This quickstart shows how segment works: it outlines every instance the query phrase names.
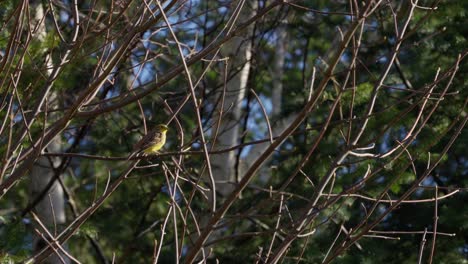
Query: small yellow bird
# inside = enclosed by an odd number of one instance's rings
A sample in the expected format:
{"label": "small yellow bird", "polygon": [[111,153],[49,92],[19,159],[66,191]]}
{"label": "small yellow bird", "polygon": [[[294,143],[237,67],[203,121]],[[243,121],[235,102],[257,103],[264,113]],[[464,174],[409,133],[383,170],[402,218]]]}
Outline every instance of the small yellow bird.
{"label": "small yellow bird", "polygon": [[159,124],[152,130],[136,143],[134,147],[134,153],[140,153],[142,152],[146,154],[153,154],[158,152],[164,145],[166,141],[166,132],[168,131],[168,127],[167,126],[163,124]]}

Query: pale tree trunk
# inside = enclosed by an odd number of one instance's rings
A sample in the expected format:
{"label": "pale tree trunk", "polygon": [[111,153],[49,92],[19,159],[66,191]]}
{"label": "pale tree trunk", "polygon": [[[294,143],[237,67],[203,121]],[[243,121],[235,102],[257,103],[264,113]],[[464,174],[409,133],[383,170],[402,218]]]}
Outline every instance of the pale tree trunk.
{"label": "pale tree trunk", "polygon": [[272,76],[273,80],[272,103],[272,113],[271,113],[274,118],[278,118],[281,113],[282,107],[283,84],[284,68],[284,64],[286,55],[286,51],[287,33],[284,24],[287,21],[283,21],[281,25],[277,27],[276,33],[277,37],[276,40],[275,49],[274,66]]}
{"label": "pale tree trunk", "polygon": [[[60,226],[65,223],[65,202],[63,189],[56,177],[54,169],[58,167],[61,159],[53,158],[40,157],[36,162],[31,171],[30,177],[31,201],[33,203],[40,198],[33,210],[40,220],[48,229],[50,233],[55,237],[60,230]],[[32,37],[40,41],[44,41],[47,34],[45,24],[43,7],[40,1],[33,1],[31,4],[31,9],[34,14],[32,29],[40,22],[37,32]],[[53,254],[47,259],[47,263],[69,263],[69,259],[64,254],[60,254],[61,260],[57,254]],[[60,152],[62,144],[61,139],[57,137],[48,145],[47,149],[51,152]],[[33,246],[35,252],[41,250],[47,243],[35,232]],[[58,108],[56,95],[52,94],[49,98],[48,102],[53,103],[48,105],[49,109],[53,107]],[[53,66],[50,55],[46,55],[45,58],[48,71],[45,73],[47,77]],[[50,114],[47,121],[52,121],[56,118],[56,114]],[[36,222],[35,226],[42,234],[46,234]],[[50,241],[50,237],[45,238]]]}
{"label": "pale tree trunk", "polygon": [[[285,117],[281,116],[282,110],[283,87],[284,65],[287,52],[287,35],[286,28],[282,24],[276,28],[276,33],[275,54],[272,72],[271,73],[273,81],[272,84],[272,98],[271,96],[272,109],[270,117],[274,122],[270,121],[273,138],[278,135],[286,129],[295,117],[295,115],[290,115]],[[269,141],[261,144],[257,144],[252,147],[248,154],[243,160],[243,164],[246,168],[250,167],[252,162],[265,151],[269,145]],[[265,182],[269,180],[272,172],[268,166],[264,166],[260,171],[260,175],[259,179]],[[265,138],[269,137],[267,133],[264,137]]]}
{"label": "pale tree trunk", "polygon": [[[250,61],[251,59],[252,47],[250,39],[253,30],[250,28],[245,31],[243,36],[236,37],[222,47],[221,56],[228,58],[228,73],[236,72],[233,77],[229,79],[222,91],[217,94],[218,103],[217,114],[215,118],[215,128],[219,124],[216,135],[216,139],[214,143],[214,149],[222,149],[234,146],[240,144],[240,137],[239,135],[241,126],[242,102],[245,97],[247,86],[248,77],[251,65]],[[235,181],[236,152],[231,151],[220,155],[211,155],[211,161],[212,171],[217,187],[217,192],[224,196],[228,194],[232,191],[234,186],[230,183]],[[253,9],[245,5],[241,11],[239,17],[239,21],[243,21],[254,14]],[[224,95],[224,99],[220,98]]]}
{"label": "pale tree trunk", "polygon": [[[242,36],[237,36],[223,46],[221,50],[221,57],[228,58],[226,71],[228,80],[224,87],[211,98],[213,104],[217,104],[214,120],[214,125],[212,137],[216,137],[212,145],[212,150],[216,150],[228,148],[240,144],[240,136],[242,108],[242,102],[245,98],[248,78],[251,65],[250,64],[252,48],[250,37],[252,33],[252,28],[247,28]],[[212,173],[216,186],[216,195],[220,194],[224,197],[231,193],[235,187],[232,183],[236,181],[236,151],[230,151],[219,155],[210,155],[210,160]],[[254,14],[253,10],[248,5],[244,5],[240,12],[238,20],[241,22],[250,17]],[[201,226],[205,226],[210,218],[209,213],[201,219]],[[221,236],[222,231],[218,231],[211,234],[211,240]],[[210,252],[210,247],[203,247],[203,259],[208,255],[206,252]],[[232,73],[235,73],[232,77]],[[238,3],[237,1],[232,1]]]}

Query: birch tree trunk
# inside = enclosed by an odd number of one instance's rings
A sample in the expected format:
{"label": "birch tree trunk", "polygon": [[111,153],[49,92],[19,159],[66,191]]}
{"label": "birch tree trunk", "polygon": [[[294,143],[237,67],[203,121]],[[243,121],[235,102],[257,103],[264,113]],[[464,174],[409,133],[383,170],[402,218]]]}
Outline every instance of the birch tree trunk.
{"label": "birch tree trunk", "polygon": [[[52,235],[56,237],[61,225],[66,222],[64,192],[62,187],[58,180],[59,175],[55,175],[60,172],[54,170],[60,165],[60,159],[55,157],[40,157],[36,162],[30,174],[30,188],[31,190],[30,203],[35,204],[33,210],[39,219]],[[31,5],[31,9],[34,13],[31,29],[38,25],[37,30],[32,37],[42,42],[45,41],[47,33],[45,22],[45,15],[43,7],[40,1],[33,1]],[[69,263],[69,259],[62,253],[60,257],[56,254],[52,254],[47,260],[47,263],[55,264],[56,263]],[[34,251],[37,252],[47,245],[45,241],[35,232],[33,245]],[[56,137],[47,147],[48,151],[59,153],[62,145],[60,138]],[[45,57],[45,65],[47,69],[46,76],[49,76],[53,66],[51,57],[47,54]],[[58,100],[55,93],[51,94],[48,107],[58,106]],[[57,114],[49,114],[49,122],[57,118]],[[35,224],[37,229],[43,234],[45,234],[36,221]],[[48,51],[44,50],[44,55]],[[50,241],[50,237],[45,238]]]}
{"label": "birch tree trunk", "polygon": [[[275,53],[273,67],[271,73],[273,81],[272,84],[271,100],[272,108],[270,118],[275,122],[271,122],[272,136],[275,137],[285,130],[296,116],[292,114],[288,116],[281,116],[282,111],[283,89],[284,67],[287,50],[287,34],[286,29],[282,24],[276,28],[276,34]],[[243,160],[243,165],[248,168],[256,158],[262,154],[269,145],[269,141],[264,143],[253,145],[247,156]],[[259,178],[265,182],[270,178],[271,170],[267,167],[263,167],[260,172],[261,176]],[[264,135],[264,139],[268,137],[268,135]]]}
{"label": "birch tree trunk", "polygon": [[[239,133],[241,128],[242,102],[245,97],[247,87],[247,83],[251,65],[252,47],[250,39],[252,32],[252,27],[245,31],[243,36],[236,37],[225,45],[221,51],[221,56],[228,58],[227,73],[235,72],[235,75],[225,84],[224,91],[220,91],[216,96],[219,100],[214,124],[220,124],[216,134],[216,139],[214,143],[214,150],[223,149],[237,145],[240,141]],[[230,183],[235,181],[236,151],[230,151],[219,155],[215,155],[211,156],[211,162],[213,174],[216,182],[218,193],[224,196],[230,193],[234,186]],[[246,5],[240,10],[239,21],[243,21],[253,15],[253,9]]]}

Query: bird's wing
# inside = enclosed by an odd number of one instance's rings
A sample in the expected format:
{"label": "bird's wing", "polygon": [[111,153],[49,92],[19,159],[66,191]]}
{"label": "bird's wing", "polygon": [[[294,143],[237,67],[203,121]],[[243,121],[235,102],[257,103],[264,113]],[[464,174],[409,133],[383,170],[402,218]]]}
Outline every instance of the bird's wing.
{"label": "bird's wing", "polygon": [[152,137],[154,137],[154,132],[152,131],[150,131],[139,140],[134,146],[134,150],[136,151],[140,151],[144,149],[151,140]]}
{"label": "bird's wing", "polygon": [[151,131],[140,140],[135,146],[135,150],[137,150],[141,151],[146,149],[152,146],[158,142],[162,136],[162,133],[158,131]]}

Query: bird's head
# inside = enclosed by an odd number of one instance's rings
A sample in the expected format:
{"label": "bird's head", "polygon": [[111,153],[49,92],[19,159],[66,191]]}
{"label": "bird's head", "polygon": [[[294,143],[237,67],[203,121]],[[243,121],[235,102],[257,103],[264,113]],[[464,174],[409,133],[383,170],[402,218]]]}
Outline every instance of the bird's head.
{"label": "bird's head", "polygon": [[165,132],[169,129],[168,126],[167,126],[163,124],[160,124],[156,126],[155,129],[157,131]]}

